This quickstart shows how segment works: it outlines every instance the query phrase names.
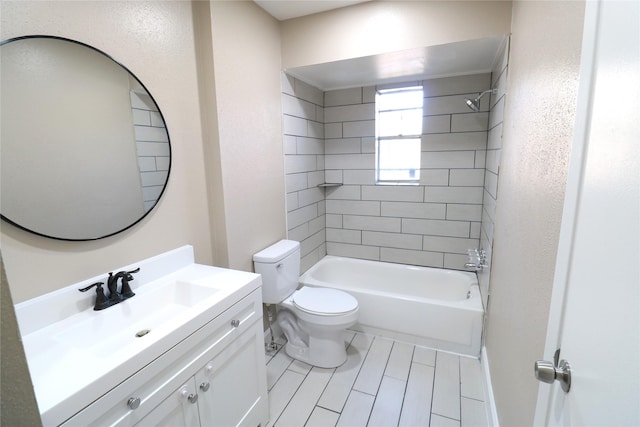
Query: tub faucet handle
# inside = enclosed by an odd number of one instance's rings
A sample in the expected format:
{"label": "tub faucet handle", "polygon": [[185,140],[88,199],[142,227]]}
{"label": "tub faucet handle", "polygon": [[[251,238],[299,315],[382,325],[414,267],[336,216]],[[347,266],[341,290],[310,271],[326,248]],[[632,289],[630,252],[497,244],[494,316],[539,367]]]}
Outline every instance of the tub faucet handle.
{"label": "tub faucet handle", "polygon": [[472,268],[476,270],[476,271],[481,270],[485,267],[487,267],[486,260],[486,253],[484,249],[480,248],[480,249],[467,249],[468,255],[468,260],[470,261],[465,264],[465,268]]}

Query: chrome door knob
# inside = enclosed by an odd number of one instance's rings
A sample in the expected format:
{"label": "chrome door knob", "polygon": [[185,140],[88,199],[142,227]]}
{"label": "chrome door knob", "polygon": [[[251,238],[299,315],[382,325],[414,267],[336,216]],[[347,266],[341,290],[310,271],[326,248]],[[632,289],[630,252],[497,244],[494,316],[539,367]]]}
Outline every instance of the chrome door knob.
{"label": "chrome door knob", "polygon": [[542,360],[537,360],[534,367],[535,376],[539,381],[551,384],[556,380],[560,381],[563,391],[569,392],[571,385],[571,370],[569,362],[562,359],[556,367],[553,362]]}
{"label": "chrome door knob", "polygon": [[199,387],[200,387],[201,391],[206,392],[208,391],[210,387],[210,383],[208,382],[205,382],[201,383]]}
{"label": "chrome door knob", "polygon": [[231,326],[235,328],[236,328],[240,325],[240,321],[238,320],[232,320],[231,322]]}

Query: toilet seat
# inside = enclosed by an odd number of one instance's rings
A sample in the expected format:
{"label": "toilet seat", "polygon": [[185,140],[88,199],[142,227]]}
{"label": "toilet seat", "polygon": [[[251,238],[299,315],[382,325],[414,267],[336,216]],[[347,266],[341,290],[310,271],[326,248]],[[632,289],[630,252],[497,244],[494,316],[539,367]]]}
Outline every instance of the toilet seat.
{"label": "toilet seat", "polygon": [[319,316],[337,316],[346,314],[358,309],[358,301],[351,295],[345,292],[335,289],[325,288],[315,288],[305,286],[295,292],[292,297],[293,305],[300,310],[307,313]]}

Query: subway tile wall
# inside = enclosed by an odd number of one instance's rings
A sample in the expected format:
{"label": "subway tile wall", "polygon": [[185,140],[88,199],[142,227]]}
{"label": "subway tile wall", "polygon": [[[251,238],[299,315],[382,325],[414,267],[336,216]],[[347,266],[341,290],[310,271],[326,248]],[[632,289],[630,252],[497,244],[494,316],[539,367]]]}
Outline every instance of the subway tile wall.
{"label": "subway tile wall", "polygon": [[483,98],[480,112],[475,113],[466,106],[464,97],[474,98],[480,92],[489,88],[491,74],[476,75],[426,80],[422,82],[425,92],[421,162],[420,184],[411,186],[375,186],[375,86],[325,92],[325,177],[328,182],[340,182],[344,186],[326,189],[326,240],[327,254],[443,268],[463,269],[467,258],[467,248],[476,248],[479,244],[486,157],[489,101],[487,97]]}
{"label": "subway tile wall", "polygon": [[487,148],[482,216],[480,246],[486,250],[488,267],[478,272],[478,277],[484,306],[487,307],[489,294],[489,285],[491,270],[493,235],[495,220],[495,213],[498,191],[498,181],[502,144],[503,122],[503,115],[505,102],[509,47],[509,39],[506,39],[503,51],[492,71],[492,78],[491,87],[497,89],[497,94],[490,97],[489,126]]}
{"label": "subway tile wall", "polygon": [[305,271],[326,254],[326,245],[325,230],[326,226],[324,189],[317,186],[325,181],[324,172],[325,160],[323,92],[301,81],[282,73],[283,134],[285,163],[285,181],[287,216],[287,238],[301,242],[301,271]]}
{"label": "subway tile wall", "polygon": [[136,91],[131,91],[130,96],[132,109],[134,130],[141,180],[143,202],[145,213],[154,206],[163,190],[169,172],[170,162],[170,152],[168,136],[162,117],[150,96]]}
{"label": "subway tile wall", "polygon": [[[495,164],[487,164],[487,140],[490,123],[490,100],[488,96],[483,97],[480,112],[472,112],[463,101],[465,97],[473,98],[491,86],[491,74],[449,77],[422,81],[425,89],[420,184],[412,186],[375,186],[375,87],[363,87],[323,92],[283,73],[283,93],[285,164],[287,199],[288,238],[302,242],[302,271],[306,270],[325,254],[463,270],[468,248],[478,248],[480,244],[484,208],[486,168]],[[339,187],[317,188],[321,182],[342,183]]]}

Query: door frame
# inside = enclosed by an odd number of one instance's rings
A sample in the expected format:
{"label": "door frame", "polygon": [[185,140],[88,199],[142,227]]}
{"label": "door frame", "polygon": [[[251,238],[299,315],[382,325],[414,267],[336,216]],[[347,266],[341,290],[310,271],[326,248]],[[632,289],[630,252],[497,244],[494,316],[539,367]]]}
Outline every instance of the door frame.
{"label": "door frame", "polygon": [[[565,304],[565,298],[571,272],[570,263],[574,245],[574,235],[582,184],[591,118],[591,112],[593,100],[593,89],[595,82],[594,65],[601,0],[586,0],[579,74],[580,78],[578,90],[574,129],[572,141],[571,156],[569,162],[564,204],[556,260],[544,352],[539,359],[553,360],[555,351],[560,346]],[[548,412],[552,398],[559,388],[546,386],[539,384],[538,393],[533,425],[548,425]],[[533,381],[533,360],[531,373]]]}

